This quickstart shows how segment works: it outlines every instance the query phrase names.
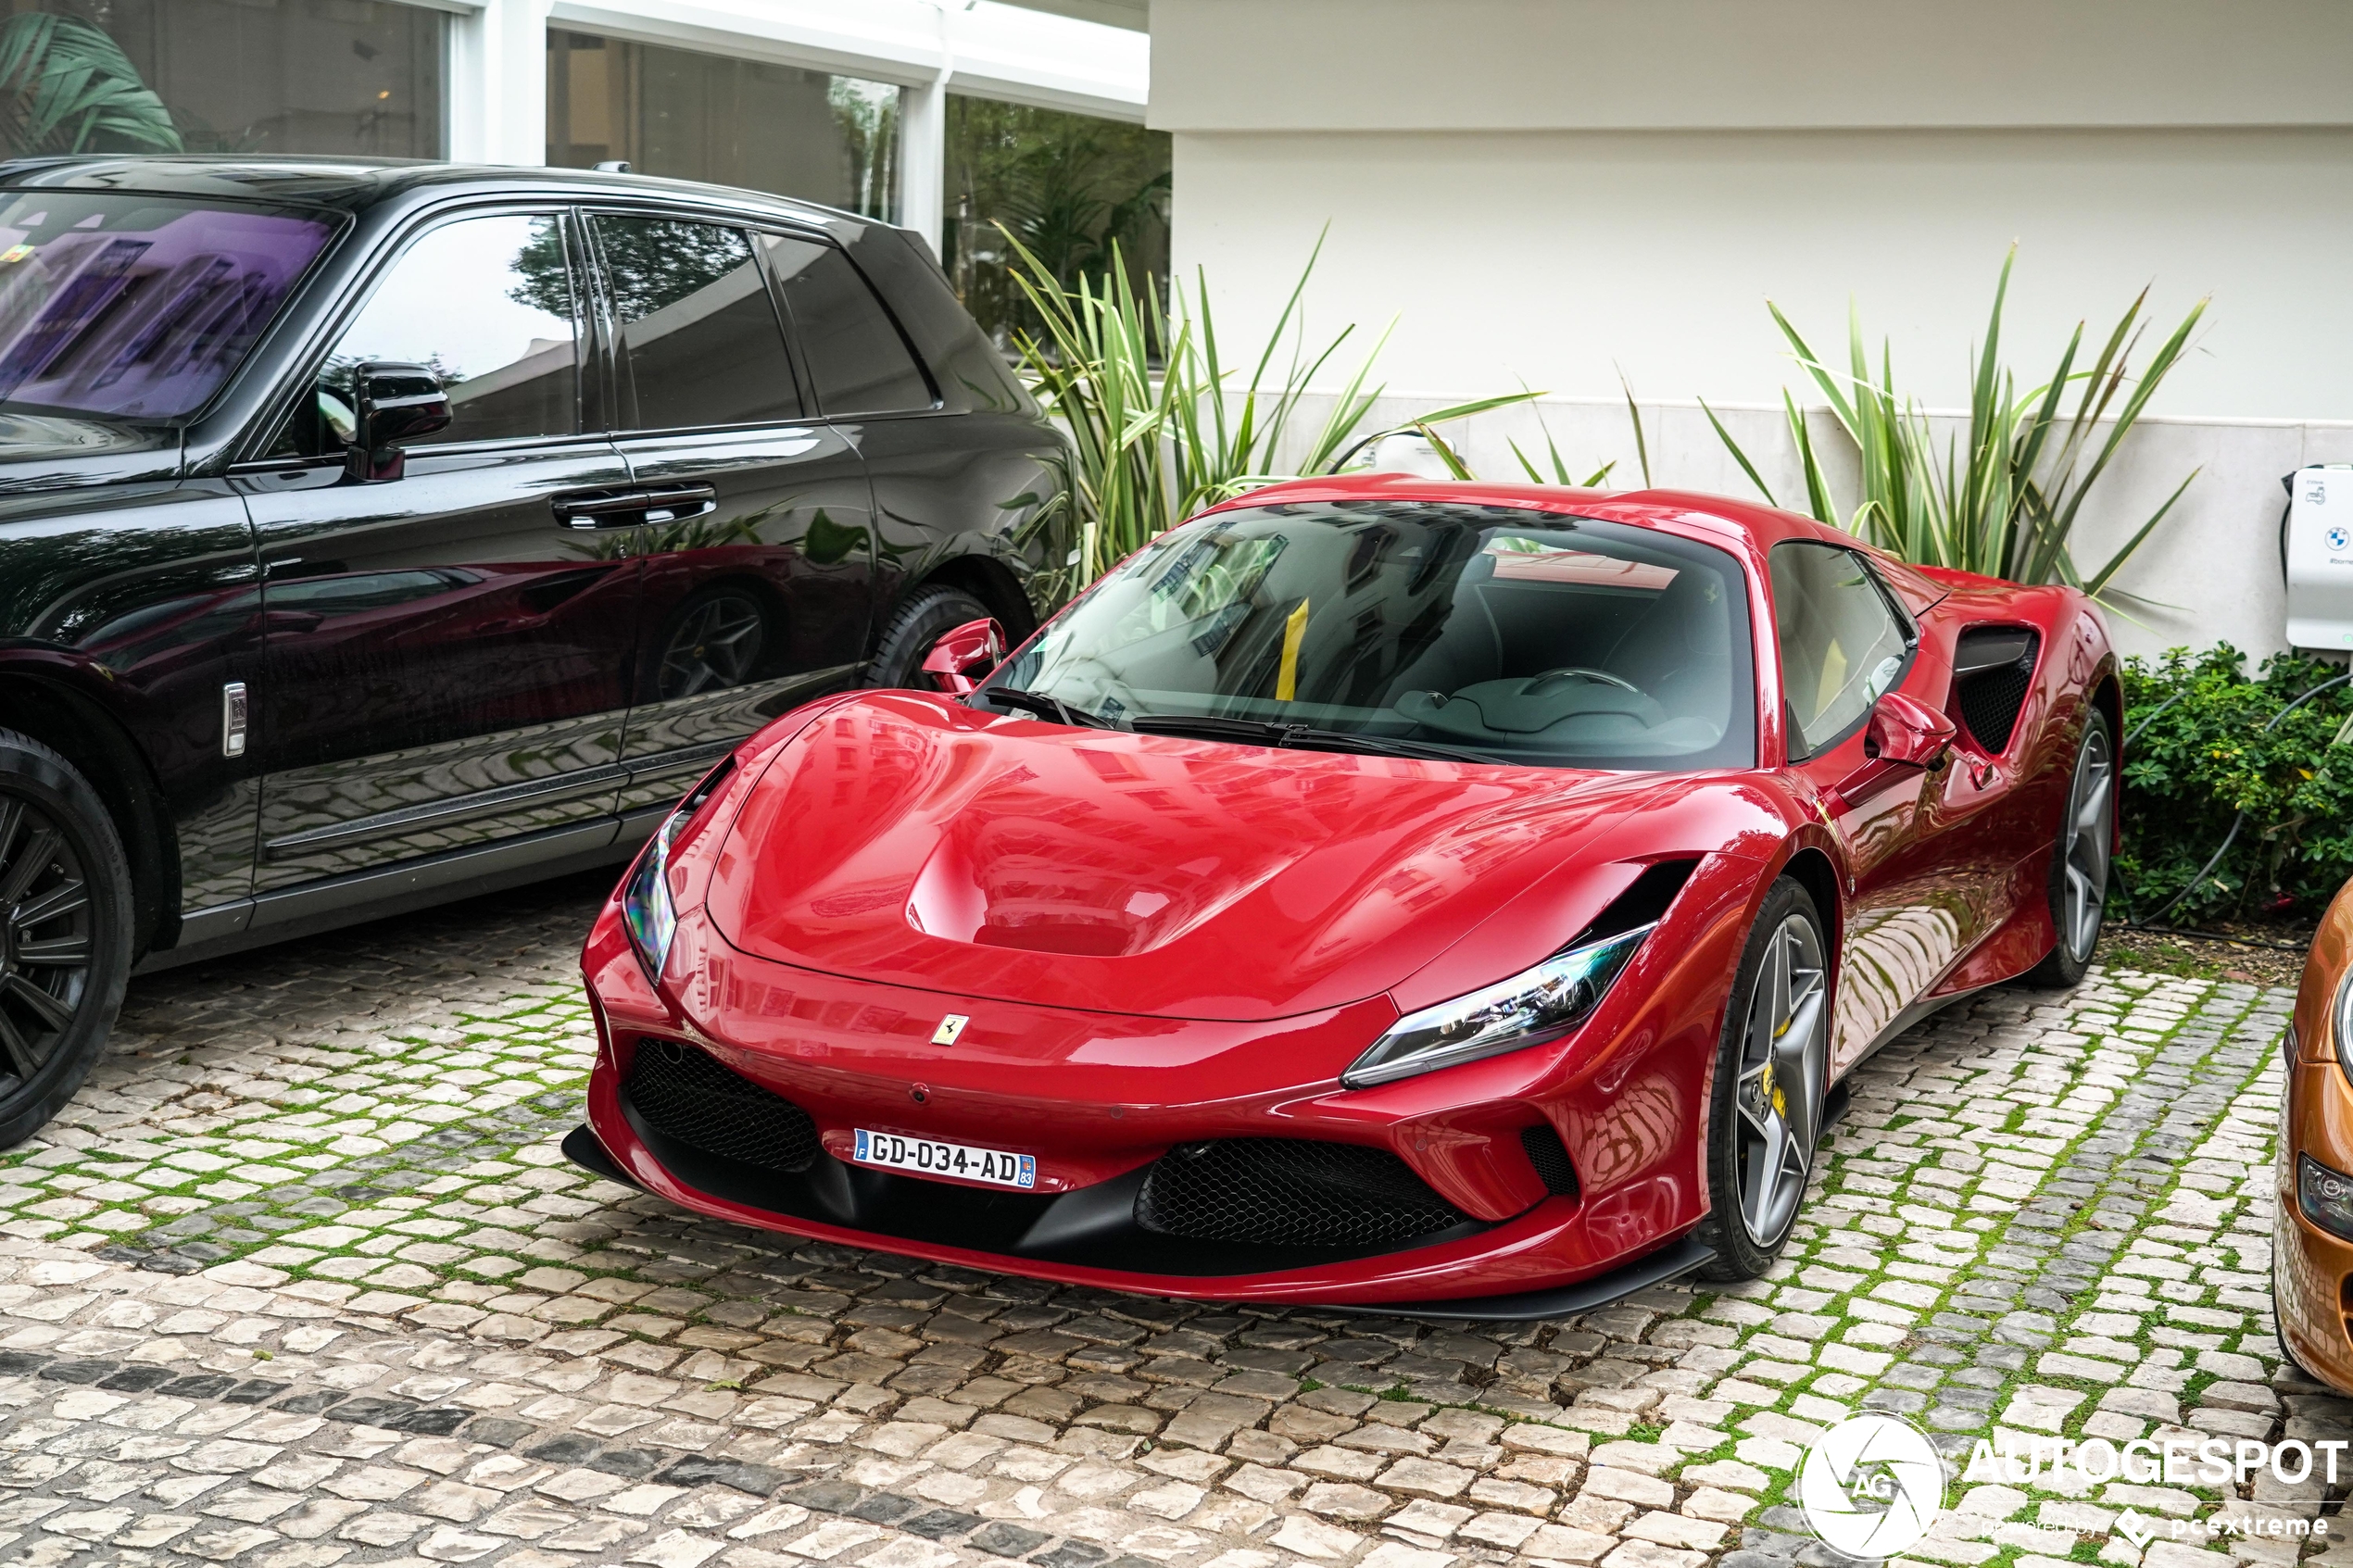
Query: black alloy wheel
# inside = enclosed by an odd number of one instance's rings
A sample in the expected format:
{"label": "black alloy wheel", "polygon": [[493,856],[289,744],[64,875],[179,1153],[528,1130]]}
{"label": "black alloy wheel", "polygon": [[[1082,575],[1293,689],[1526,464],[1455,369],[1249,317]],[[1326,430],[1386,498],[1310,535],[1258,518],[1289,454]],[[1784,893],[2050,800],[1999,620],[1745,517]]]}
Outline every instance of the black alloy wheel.
{"label": "black alloy wheel", "polygon": [[0,1148],[20,1142],[50,1119],[77,1088],[102,1050],[123,998],[130,961],[132,896],[127,866],[117,834],[94,789],[61,755],[28,737],[0,729]]}
{"label": "black alloy wheel", "polygon": [[1717,1254],[1701,1277],[1724,1282],[1757,1278],[1768,1270],[1787,1242],[1814,1172],[1823,1125],[1832,1019],[1830,1005],[1831,965],[1820,917],[1803,884],[1784,876],[1769,888],[1739,964],[1721,1036],[1708,1120],[1709,1213],[1696,1235]]}
{"label": "black alloy wheel", "polygon": [[689,603],[674,620],[670,634],[665,640],[657,674],[657,692],[661,700],[673,700],[744,684],[753,677],[767,641],[766,615],[761,604],[749,592],[723,590]]}

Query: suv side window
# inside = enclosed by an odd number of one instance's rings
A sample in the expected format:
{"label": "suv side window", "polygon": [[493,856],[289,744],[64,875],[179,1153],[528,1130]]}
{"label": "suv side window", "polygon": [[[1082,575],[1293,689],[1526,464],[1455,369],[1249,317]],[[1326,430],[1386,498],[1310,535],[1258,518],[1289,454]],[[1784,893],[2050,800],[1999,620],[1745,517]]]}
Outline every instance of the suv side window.
{"label": "suv side window", "polygon": [[321,366],[312,394],[300,404],[270,454],[276,457],[330,457],[342,452],[353,434],[352,370],[361,362],[387,359],[434,368],[449,392],[453,419],[448,428],[412,445],[570,435],[578,431],[576,295],[560,219],[551,214],[501,214],[460,219],[431,229],[409,245],[382,276]]}
{"label": "suv side window", "polygon": [[828,417],[930,409],[936,405],[933,390],[883,305],[849,258],[835,246],[803,238],[768,233],[761,236],[788,307],[792,327],[812,376],[820,406]]}
{"label": "suv side window", "polygon": [[1863,558],[1847,549],[1822,544],[1787,542],[1774,546],[1768,558],[1784,694],[1789,711],[1793,759],[1814,755],[1849,734],[1864,721],[1874,702],[1899,681],[1912,647],[1910,636]]}
{"label": "suv side window", "polygon": [[804,415],[774,301],[746,235],[736,229],[690,220],[599,214],[592,219],[602,265],[613,297],[625,375],[635,393],[635,415],[624,421],[631,429],[650,430],[786,422]]}

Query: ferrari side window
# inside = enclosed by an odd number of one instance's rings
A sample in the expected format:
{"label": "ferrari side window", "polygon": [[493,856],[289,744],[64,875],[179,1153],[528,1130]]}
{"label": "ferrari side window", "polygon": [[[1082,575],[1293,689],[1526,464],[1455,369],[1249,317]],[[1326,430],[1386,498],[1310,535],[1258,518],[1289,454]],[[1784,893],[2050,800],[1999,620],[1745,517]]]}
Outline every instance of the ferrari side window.
{"label": "ferrari side window", "polygon": [[1775,546],[1768,560],[1793,759],[1814,755],[1844,738],[1861,724],[1874,703],[1899,680],[1911,649],[1908,636],[1862,558],[1851,551],[1828,545],[1791,542]]}

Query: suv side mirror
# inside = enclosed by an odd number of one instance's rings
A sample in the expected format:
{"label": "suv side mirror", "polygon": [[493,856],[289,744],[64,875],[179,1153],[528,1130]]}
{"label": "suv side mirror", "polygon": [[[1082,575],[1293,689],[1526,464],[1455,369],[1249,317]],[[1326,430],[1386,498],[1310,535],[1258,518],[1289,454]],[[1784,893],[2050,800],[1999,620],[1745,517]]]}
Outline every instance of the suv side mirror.
{"label": "suv side mirror", "polygon": [[346,458],[346,475],[356,482],[375,482],[399,479],[405,468],[401,445],[437,433],[452,423],[450,402],[434,371],[423,365],[369,360],[354,368],[355,434]]}
{"label": "suv side mirror", "polygon": [[958,696],[968,695],[1003,660],[1006,649],[1003,630],[994,619],[979,619],[953,628],[936,640],[921,668],[936,677],[940,689]]}
{"label": "suv side mirror", "polygon": [[1869,719],[1865,736],[1865,754],[1890,762],[1925,768],[1934,768],[1943,759],[1957,734],[1956,725],[1947,716],[1901,693],[1890,692],[1879,697]]}

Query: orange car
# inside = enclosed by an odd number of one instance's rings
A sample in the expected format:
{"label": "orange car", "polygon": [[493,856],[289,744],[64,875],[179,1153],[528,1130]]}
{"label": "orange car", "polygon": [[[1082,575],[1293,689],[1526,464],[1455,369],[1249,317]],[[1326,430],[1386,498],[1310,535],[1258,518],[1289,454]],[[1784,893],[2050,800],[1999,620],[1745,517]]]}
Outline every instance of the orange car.
{"label": "orange car", "polygon": [[2353,1393],[2353,883],[2347,883],[2326,911],[2306,963],[2286,1046],[2288,1063],[2275,1182],[2277,1201],[2273,1249],[2274,1303],[2282,1347],[2307,1373],[2344,1392]]}

